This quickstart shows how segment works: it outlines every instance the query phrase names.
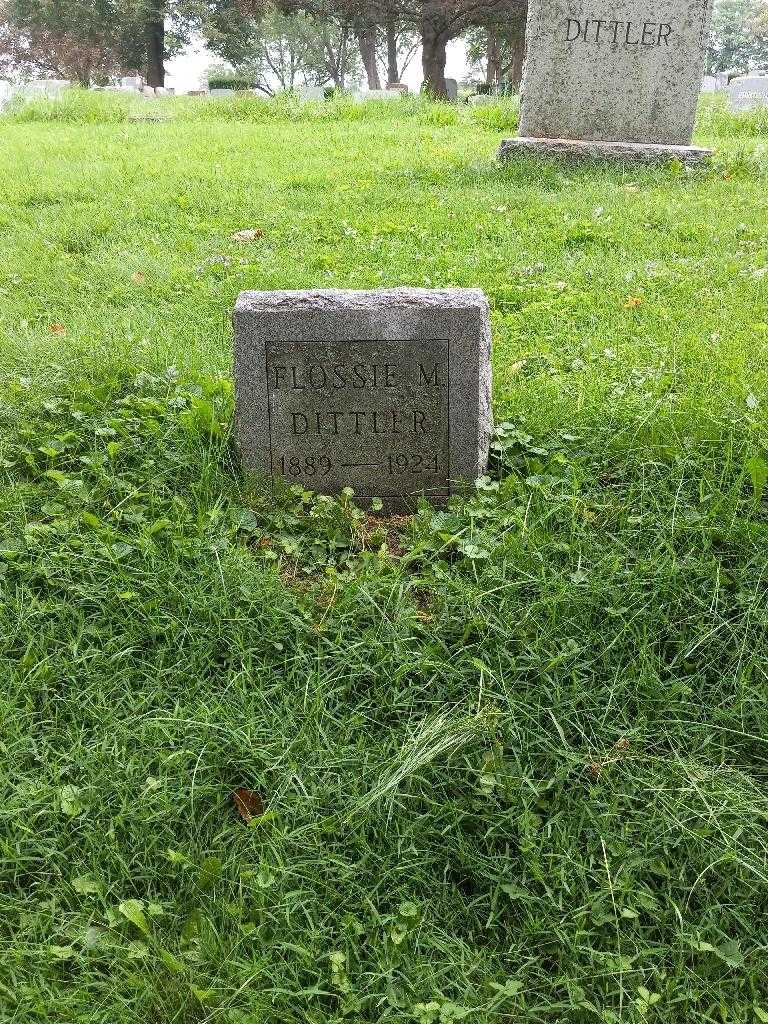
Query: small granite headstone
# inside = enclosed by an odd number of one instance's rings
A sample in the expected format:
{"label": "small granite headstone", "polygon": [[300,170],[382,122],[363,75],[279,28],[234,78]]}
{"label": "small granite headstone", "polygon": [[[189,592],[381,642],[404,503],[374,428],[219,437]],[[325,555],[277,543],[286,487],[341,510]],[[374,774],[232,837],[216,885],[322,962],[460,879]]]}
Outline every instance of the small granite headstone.
{"label": "small granite headstone", "polygon": [[322,290],[318,291],[241,292],[234,311],[237,438],[244,465],[268,478],[283,480],[323,494],[335,494],[350,486],[362,504],[381,497],[387,510],[410,509],[421,494],[437,504],[485,472],[491,428],[490,393],[490,332],[487,299],[479,289],[396,289],[373,291]]}
{"label": "small granite headstone", "polygon": [[527,51],[524,68],[519,138],[502,141],[499,156],[506,159],[517,150],[591,157],[649,160],[676,158],[691,163],[708,158],[710,151],[690,145],[707,44],[712,0],[613,0],[596,6],[576,0],[529,0],[527,29]]}
{"label": "small granite headstone", "polygon": [[445,81],[447,97],[448,101],[454,103],[458,101],[458,84],[456,80],[452,78],[446,78]]}

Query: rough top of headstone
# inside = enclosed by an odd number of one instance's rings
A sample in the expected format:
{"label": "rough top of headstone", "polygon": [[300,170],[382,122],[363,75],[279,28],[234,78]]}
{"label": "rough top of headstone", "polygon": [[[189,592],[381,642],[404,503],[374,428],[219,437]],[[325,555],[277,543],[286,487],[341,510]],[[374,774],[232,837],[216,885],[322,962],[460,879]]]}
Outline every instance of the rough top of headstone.
{"label": "rough top of headstone", "polygon": [[476,308],[488,310],[487,298],[480,288],[442,288],[430,289],[414,287],[396,287],[398,288],[371,290],[324,289],[267,291],[245,291],[240,293],[236,302],[235,311],[282,308],[299,309],[311,307],[318,309],[332,308],[339,305],[360,309],[380,310],[395,304],[400,305],[442,309],[448,304],[454,308]]}
{"label": "rough top of headstone", "polygon": [[595,6],[582,0],[530,0],[519,134],[523,136],[595,141],[686,145],[690,143],[704,63],[711,11],[711,0],[614,0],[607,6]]}

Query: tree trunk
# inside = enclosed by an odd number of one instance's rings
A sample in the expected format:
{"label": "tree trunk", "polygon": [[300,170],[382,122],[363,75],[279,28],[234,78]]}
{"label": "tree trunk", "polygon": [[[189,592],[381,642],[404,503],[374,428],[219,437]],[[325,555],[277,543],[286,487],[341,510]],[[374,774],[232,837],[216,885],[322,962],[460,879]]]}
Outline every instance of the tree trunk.
{"label": "tree trunk", "polygon": [[448,95],[445,77],[446,55],[446,38],[427,23],[423,23],[421,31],[422,43],[422,67],[424,79],[424,89],[432,98],[448,100]]}
{"label": "tree trunk", "polygon": [[164,87],[165,70],[164,65],[165,48],[164,41],[164,0],[152,0],[148,10],[146,26],[147,50],[147,85],[153,87]]}
{"label": "tree trunk", "polygon": [[498,33],[496,29],[489,26],[487,30],[487,50],[486,83],[489,86],[498,86],[500,81],[501,73],[501,62],[500,43]]}
{"label": "tree trunk", "polygon": [[[343,88],[343,80],[339,70],[343,65],[343,61],[335,52],[330,38],[327,29],[323,26],[322,37],[323,47],[325,54],[325,60],[326,70],[333,83],[334,88],[339,90]],[[340,43],[340,47],[339,54],[341,54],[343,43]]]}
{"label": "tree trunk", "polygon": [[337,61],[339,87],[343,92],[346,88],[347,58],[348,32],[346,24],[341,34],[339,48],[338,63]]}
{"label": "tree trunk", "polygon": [[388,17],[386,24],[387,56],[387,82],[389,85],[399,83],[398,53],[397,40],[397,28],[394,17]]}
{"label": "tree trunk", "polygon": [[522,31],[515,36],[512,46],[512,57],[509,80],[515,92],[519,92],[521,84],[523,67],[525,52],[525,30],[523,26]]}
{"label": "tree trunk", "polygon": [[376,29],[372,26],[356,26],[355,32],[359,47],[362,61],[366,73],[369,90],[381,90],[381,85],[376,58]]}
{"label": "tree trunk", "polygon": [[89,88],[92,80],[92,68],[90,63],[83,63],[78,65],[75,71],[75,78],[79,85],[84,88]]}

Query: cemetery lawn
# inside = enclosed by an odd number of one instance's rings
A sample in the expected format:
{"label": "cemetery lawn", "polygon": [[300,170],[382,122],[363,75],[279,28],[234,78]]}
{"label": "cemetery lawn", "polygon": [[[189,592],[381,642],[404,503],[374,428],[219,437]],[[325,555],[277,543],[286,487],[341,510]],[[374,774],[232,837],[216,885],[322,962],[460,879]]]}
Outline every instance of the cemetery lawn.
{"label": "cemetery lawn", "polygon": [[[33,108],[0,120],[0,750],[0,1019],[15,1022],[419,1022],[764,1022],[768,1020],[768,588],[768,158],[768,121],[704,110],[697,139],[718,149],[710,170],[494,163],[499,138],[514,131],[514,109],[459,110],[422,104],[289,108],[243,101],[144,105],[159,121],[139,121],[104,97]],[[232,448],[231,308],[241,288],[481,286],[493,308],[495,420],[504,424],[489,477],[466,504],[379,526],[351,509],[290,492],[271,502],[239,474]],[[231,239],[241,229],[257,229],[250,243]]]}

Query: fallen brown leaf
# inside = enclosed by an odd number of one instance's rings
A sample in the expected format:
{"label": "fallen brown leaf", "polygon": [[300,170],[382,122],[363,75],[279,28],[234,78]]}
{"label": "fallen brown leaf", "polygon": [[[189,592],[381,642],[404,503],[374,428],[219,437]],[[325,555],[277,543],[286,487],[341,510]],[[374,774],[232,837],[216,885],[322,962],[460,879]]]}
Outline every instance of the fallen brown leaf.
{"label": "fallen brown leaf", "polygon": [[241,818],[247,823],[264,813],[264,805],[260,796],[256,793],[246,788],[241,787],[235,790],[232,794],[232,800]]}
{"label": "fallen brown leaf", "polygon": [[637,307],[643,302],[642,298],[637,296],[629,296],[624,304],[624,308],[628,309]]}
{"label": "fallen brown leaf", "polygon": [[49,327],[49,331],[54,334],[62,334],[66,333],[66,327],[62,324],[57,322],[50,325]]}
{"label": "fallen brown leaf", "polygon": [[136,272],[131,275],[131,279],[134,283],[138,284],[142,284],[146,281],[146,277],[144,273],[140,272]]}

